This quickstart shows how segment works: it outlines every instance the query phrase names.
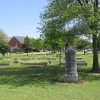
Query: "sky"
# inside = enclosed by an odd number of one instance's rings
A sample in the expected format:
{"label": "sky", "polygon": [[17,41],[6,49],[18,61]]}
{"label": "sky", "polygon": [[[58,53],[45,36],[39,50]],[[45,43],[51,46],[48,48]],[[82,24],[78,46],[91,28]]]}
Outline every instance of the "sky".
{"label": "sky", "polygon": [[46,0],[0,0],[0,29],[2,29],[9,37],[16,36],[27,36],[35,38],[38,38],[40,33],[39,31],[38,33],[37,27],[39,27],[40,19],[40,12],[42,12],[47,3]]}

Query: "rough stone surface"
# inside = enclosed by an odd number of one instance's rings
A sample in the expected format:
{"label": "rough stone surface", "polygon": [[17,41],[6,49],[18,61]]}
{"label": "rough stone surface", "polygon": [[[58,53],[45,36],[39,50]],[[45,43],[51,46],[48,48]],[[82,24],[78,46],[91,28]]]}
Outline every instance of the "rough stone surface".
{"label": "rough stone surface", "polygon": [[70,47],[66,50],[65,55],[65,70],[64,81],[67,82],[77,82],[78,80],[77,68],[76,59],[76,54],[75,50],[74,50]]}

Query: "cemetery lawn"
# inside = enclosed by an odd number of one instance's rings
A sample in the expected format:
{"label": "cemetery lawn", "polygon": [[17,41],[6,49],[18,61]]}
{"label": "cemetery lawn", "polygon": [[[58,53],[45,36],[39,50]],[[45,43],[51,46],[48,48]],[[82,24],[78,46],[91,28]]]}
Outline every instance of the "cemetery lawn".
{"label": "cemetery lawn", "polygon": [[[0,66],[0,100],[100,100],[100,74],[91,74],[90,72],[92,64],[92,54],[88,54],[84,55],[82,54],[77,54],[78,57],[80,57],[87,62],[87,66],[78,66],[78,71],[80,83],[69,83],[71,84],[65,83],[61,83],[58,81],[64,74],[64,67],[62,66],[57,65],[57,61],[50,65],[46,67],[47,66],[32,66],[16,64],[12,66]],[[11,56],[7,56],[6,58],[11,58]],[[39,55],[37,55],[37,57],[42,57]],[[30,55],[33,57],[35,56]]]}

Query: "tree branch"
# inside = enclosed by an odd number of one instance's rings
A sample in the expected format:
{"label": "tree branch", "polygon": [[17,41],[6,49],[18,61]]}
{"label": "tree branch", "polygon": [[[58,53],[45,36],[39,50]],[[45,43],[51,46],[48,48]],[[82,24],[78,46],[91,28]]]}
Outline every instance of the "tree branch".
{"label": "tree branch", "polygon": [[88,5],[88,0],[86,0],[85,1]]}
{"label": "tree branch", "polygon": [[83,5],[81,1],[82,0],[77,0],[77,2],[82,6]]}

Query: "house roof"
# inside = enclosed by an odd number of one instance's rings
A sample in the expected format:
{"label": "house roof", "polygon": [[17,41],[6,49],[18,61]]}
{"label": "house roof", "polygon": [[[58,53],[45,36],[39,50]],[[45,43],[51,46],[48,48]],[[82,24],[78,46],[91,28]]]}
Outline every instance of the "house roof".
{"label": "house roof", "polygon": [[24,38],[26,37],[22,36],[15,36],[11,38],[16,38],[20,43],[24,43]]}

